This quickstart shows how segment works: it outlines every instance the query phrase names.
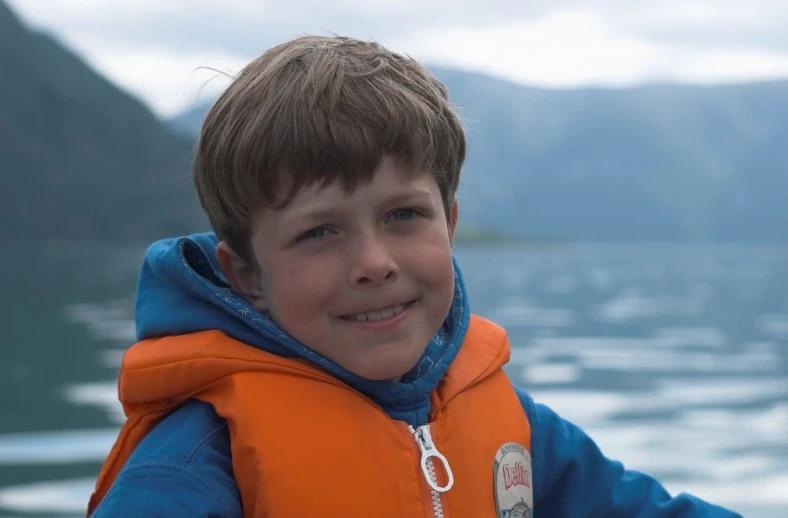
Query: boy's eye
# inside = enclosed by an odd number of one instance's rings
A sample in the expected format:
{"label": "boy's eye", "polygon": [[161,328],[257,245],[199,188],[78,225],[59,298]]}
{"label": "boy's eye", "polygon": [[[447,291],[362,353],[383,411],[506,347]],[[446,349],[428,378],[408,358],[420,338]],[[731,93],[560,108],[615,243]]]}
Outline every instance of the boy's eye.
{"label": "boy's eye", "polygon": [[411,209],[397,209],[391,213],[391,218],[396,221],[400,221],[412,219],[415,215],[415,211]]}
{"label": "boy's eye", "polygon": [[299,238],[299,240],[312,239],[323,237],[328,233],[328,229],[324,227],[317,227],[304,232]]}

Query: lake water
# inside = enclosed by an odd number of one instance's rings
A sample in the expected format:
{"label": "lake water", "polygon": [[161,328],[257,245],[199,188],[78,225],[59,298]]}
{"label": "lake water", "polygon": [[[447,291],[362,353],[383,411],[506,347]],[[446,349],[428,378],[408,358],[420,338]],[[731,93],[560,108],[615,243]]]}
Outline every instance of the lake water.
{"label": "lake water", "polygon": [[[466,278],[474,311],[507,327],[514,350],[507,370],[516,383],[588,432],[608,455],[660,479],[671,492],[687,491],[754,517],[785,517],[788,509],[788,245],[737,245],[733,246],[584,244],[575,246],[531,247],[508,245],[457,248],[456,252]],[[83,511],[98,469],[123,421],[115,395],[115,377],[124,347],[133,341],[132,307],[134,283],[143,248],[52,243],[34,246],[12,246],[2,259],[3,303],[0,386],[0,516],[78,516]]]}

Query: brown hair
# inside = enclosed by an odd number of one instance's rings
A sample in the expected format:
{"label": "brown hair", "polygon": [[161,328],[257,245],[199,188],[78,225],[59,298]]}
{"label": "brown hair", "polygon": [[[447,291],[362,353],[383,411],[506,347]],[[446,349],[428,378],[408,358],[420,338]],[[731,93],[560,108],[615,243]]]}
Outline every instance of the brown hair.
{"label": "brown hair", "polygon": [[342,37],[305,36],[272,48],[244,68],[210,109],[202,128],[193,168],[193,178],[198,196],[217,236],[251,265],[256,266],[250,244],[254,214],[263,207],[284,208],[301,189],[317,182],[325,187],[337,180],[350,192],[363,182],[369,182],[383,157],[392,156],[412,172],[428,171],[439,185],[448,221],[467,147],[462,126],[449,101],[446,87],[412,58],[391,52],[379,44]]}

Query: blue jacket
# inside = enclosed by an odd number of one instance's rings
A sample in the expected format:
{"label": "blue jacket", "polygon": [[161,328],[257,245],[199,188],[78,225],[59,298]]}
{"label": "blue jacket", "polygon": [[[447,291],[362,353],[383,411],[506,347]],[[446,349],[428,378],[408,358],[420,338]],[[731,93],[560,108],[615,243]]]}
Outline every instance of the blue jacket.
{"label": "blue jacket", "polygon": [[[447,320],[412,371],[399,383],[367,380],[354,375],[293,340],[267,318],[231,291],[215,260],[216,237],[212,233],[155,242],[147,252],[139,280],[136,307],[137,336],[141,340],[151,337],[219,329],[236,339],[275,354],[308,359],[370,397],[391,417],[418,426],[426,423],[430,402],[429,396],[453,360],[468,328],[470,312],[461,273],[455,262],[456,281],[454,302]],[[92,516],[96,517],[143,516],[191,517],[198,516],[242,516],[240,497],[233,476],[229,435],[226,423],[208,404],[192,400],[163,419],[141,442],[118,475],[115,482]],[[578,427],[560,417],[544,405],[536,404],[522,389],[515,388],[532,428],[531,456],[534,481],[534,513],[538,518],[591,516],[620,517],[734,517],[741,516],[684,493],[672,498],[656,480],[642,473],[625,469],[620,463],[606,458],[593,441]]]}

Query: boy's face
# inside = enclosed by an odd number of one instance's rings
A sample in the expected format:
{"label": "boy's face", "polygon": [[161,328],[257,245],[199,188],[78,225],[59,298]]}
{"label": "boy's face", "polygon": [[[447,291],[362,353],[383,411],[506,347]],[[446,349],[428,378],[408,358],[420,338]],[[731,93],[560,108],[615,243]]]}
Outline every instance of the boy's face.
{"label": "boy's face", "polygon": [[451,247],[457,215],[457,203],[452,206],[453,222],[447,222],[439,187],[430,173],[407,180],[396,160],[386,159],[381,164],[372,181],[349,194],[337,183],[320,190],[317,186],[302,190],[285,209],[264,209],[254,227],[251,244],[261,272],[256,274],[221,243],[218,254],[224,271],[232,285],[294,338],[353,373],[371,380],[397,380],[413,367],[446,318],[453,299],[454,281]]}

